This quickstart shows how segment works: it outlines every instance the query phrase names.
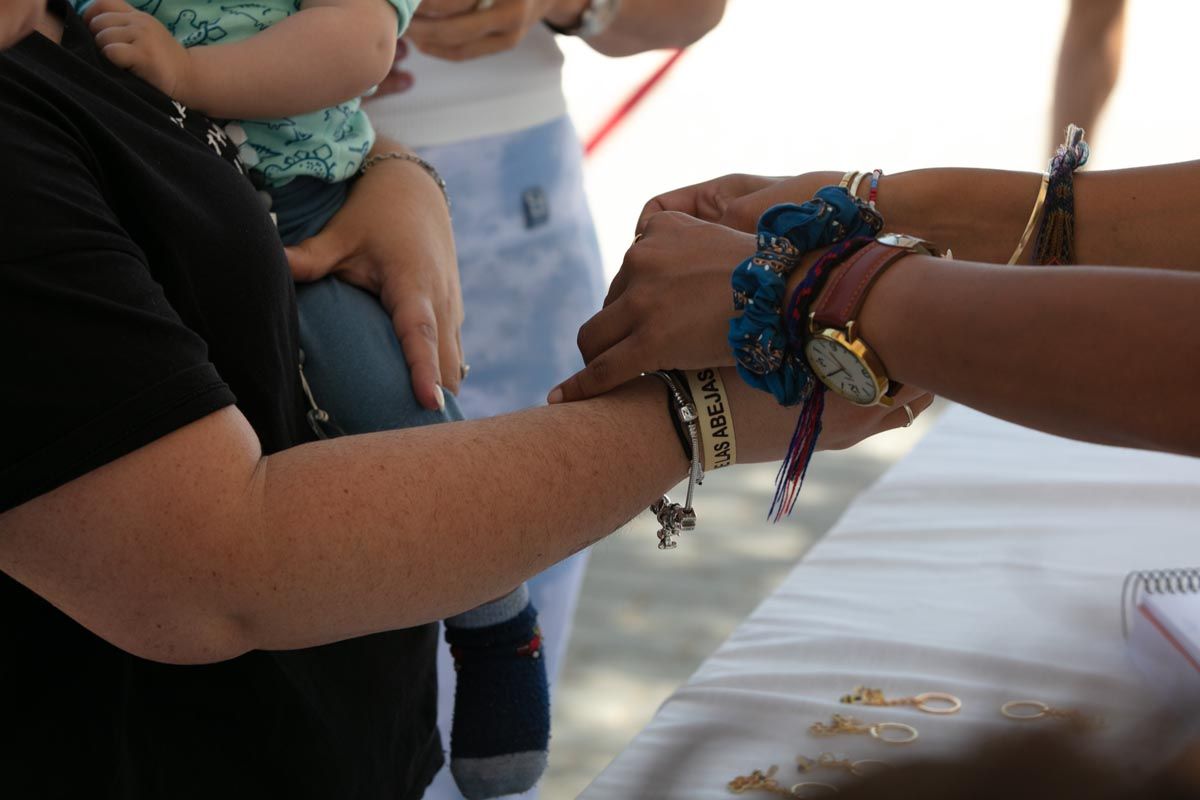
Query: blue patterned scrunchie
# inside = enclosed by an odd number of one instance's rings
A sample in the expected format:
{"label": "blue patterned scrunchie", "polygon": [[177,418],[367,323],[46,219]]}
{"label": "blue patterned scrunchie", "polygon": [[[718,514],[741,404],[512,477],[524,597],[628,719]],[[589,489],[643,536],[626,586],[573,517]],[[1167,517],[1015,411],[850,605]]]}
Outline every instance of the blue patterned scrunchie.
{"label": "blue patterned scrunchie", "polygon": [[739,374],[752,387],[772,394],[781,405],[790,406],[803,402],[811,391],[812,375],[802,353],[789,350],[783,317],[787,278],[808,251],[836,243],[850,237],[875,236],[883,226],[882,217],[866,204],[853,197],[843,187],[827,186],[819,190],[813,199],[802,204],[782,204],[771,207],[761,216],[758,225],[758,249],[755,255],[738,265],[732,276],[734,307],[742,314],[730,320],[728,340],[733,350]]}

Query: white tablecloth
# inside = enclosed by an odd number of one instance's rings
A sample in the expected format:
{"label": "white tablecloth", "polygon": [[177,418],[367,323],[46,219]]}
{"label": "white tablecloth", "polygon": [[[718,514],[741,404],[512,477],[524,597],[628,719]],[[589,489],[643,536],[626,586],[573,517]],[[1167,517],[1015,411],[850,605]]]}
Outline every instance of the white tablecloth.
{"label": "white tablecloth", "polygon": [[[1120,630],[1120,593],[1124,574],[1135,569],[1200,565],[1200,460],[1082,444],[1025,430],[961,408],[951,408],[912,453],[853,503],[843,518],[778,588],[662,707],[652,721],[581,796],[588,799],[729,798],[725,785],[733,776],[777,763],[787,784],[801,780],[793,764],[796,755],[831,751],[892,761],[954,750],[984,734],[1039,723],[1013,723],[999,715],[1000,704],[1012,699],[1037,699],[1059,706],[1102,711],[1110,722],[1135,716],[1150,700],[1128,660]],[[937,717],[911,709],[840,706],[837,699],[858,684],[883,688],[890,697],[942,690],[961,697],[965,708],[955,716]],[[899,721],[917,726],[922,738],[909,746],[890,746],[859,735],[817,739],[806,732],[810,723],[847,710],[865,721]],[[808,779],[826,781],[839,775],[821,772]]]}

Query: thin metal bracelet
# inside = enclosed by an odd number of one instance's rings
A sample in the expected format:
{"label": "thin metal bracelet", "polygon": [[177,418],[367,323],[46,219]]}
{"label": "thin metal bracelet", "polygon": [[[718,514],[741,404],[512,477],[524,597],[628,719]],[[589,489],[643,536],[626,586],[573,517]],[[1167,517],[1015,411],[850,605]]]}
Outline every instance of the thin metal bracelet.
{"label": "thin metal bracelet", "polygon": [[677,545],[677,538],[682,533],[694,530],[697,517],[692,505],[695,486],[702,484],[704,475],[699,437],[699,418],[694,405],[688,397],[687,391],[671,373],[664,371],[650,373],[664,382],[674,403],[676,415],[687,428],[692,446],[688,488],[684,505],[672,502],[668,496],[664,495],[650,507],[661,527],[657,533],[659,550],[674,549]]}
{"label": "thin metal bracelet", "polygon": [[367,170],[379,163],[388,160],[398,160],[411,162],[422,168],[434,181],[442,193],[448,209],[453,207],[448,193],[447,184],[433,165],[421,157],[414,154],[403,152],[387,152],[373,155],[366,158],[359,170],[360,175],[365,174]]}
{"label": "thin metal bracelet", "polygon": [[1043,172],[1037,197],[1026,226],[1012,255],[1008,261],[1007,265],[1013,265],[1017,263],[1023,254],[1036,225],[1040,218],[1046,200],[1049,183],[1049,172]]}

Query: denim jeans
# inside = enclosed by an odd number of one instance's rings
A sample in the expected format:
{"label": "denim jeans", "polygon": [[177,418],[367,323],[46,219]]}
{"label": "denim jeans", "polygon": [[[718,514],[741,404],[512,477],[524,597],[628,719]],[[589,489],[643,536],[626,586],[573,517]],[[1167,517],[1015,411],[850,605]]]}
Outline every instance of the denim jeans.
{"label": "denim jeans", "polygon": [[[462,419],[455,397],[446,392],[446,411],[431,411],[422,407],[413,394],[410,372],[390,317],[373,294],[329,276],[313,283],[296,284],[300,343],[304,356],[304,372],[317,404],[331,415],[333,422],[349,435],[412,427]],[[314,179],[299,178],[271,192],[283,244],[293,245],[319,232],[342,206],[348,189],[347,182],[332,184]]]}

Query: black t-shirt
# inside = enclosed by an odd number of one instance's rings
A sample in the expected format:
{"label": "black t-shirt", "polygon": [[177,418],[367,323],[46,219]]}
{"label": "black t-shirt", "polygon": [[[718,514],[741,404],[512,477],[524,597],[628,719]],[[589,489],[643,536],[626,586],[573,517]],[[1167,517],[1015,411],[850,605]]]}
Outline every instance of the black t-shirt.
{"label": "black t-shirt", "polygon": [[[103,60],[79,19],[62,7],[67,23],[61,48],[36,33],[0,55],[0,459],[0,513],[236,401],[269,454],[307,439],[297,368],[296,320],[291,282],[277,235],[246,178],[232,162],[219,128]],[[83,798],[418,798],[443,760],[435,719],[434,626],[363,637],[317,648],[281,653],[256,652],[212,666],[169,666],[130,656],[90,633],[5,574],[0,573],[0,796]]]}

